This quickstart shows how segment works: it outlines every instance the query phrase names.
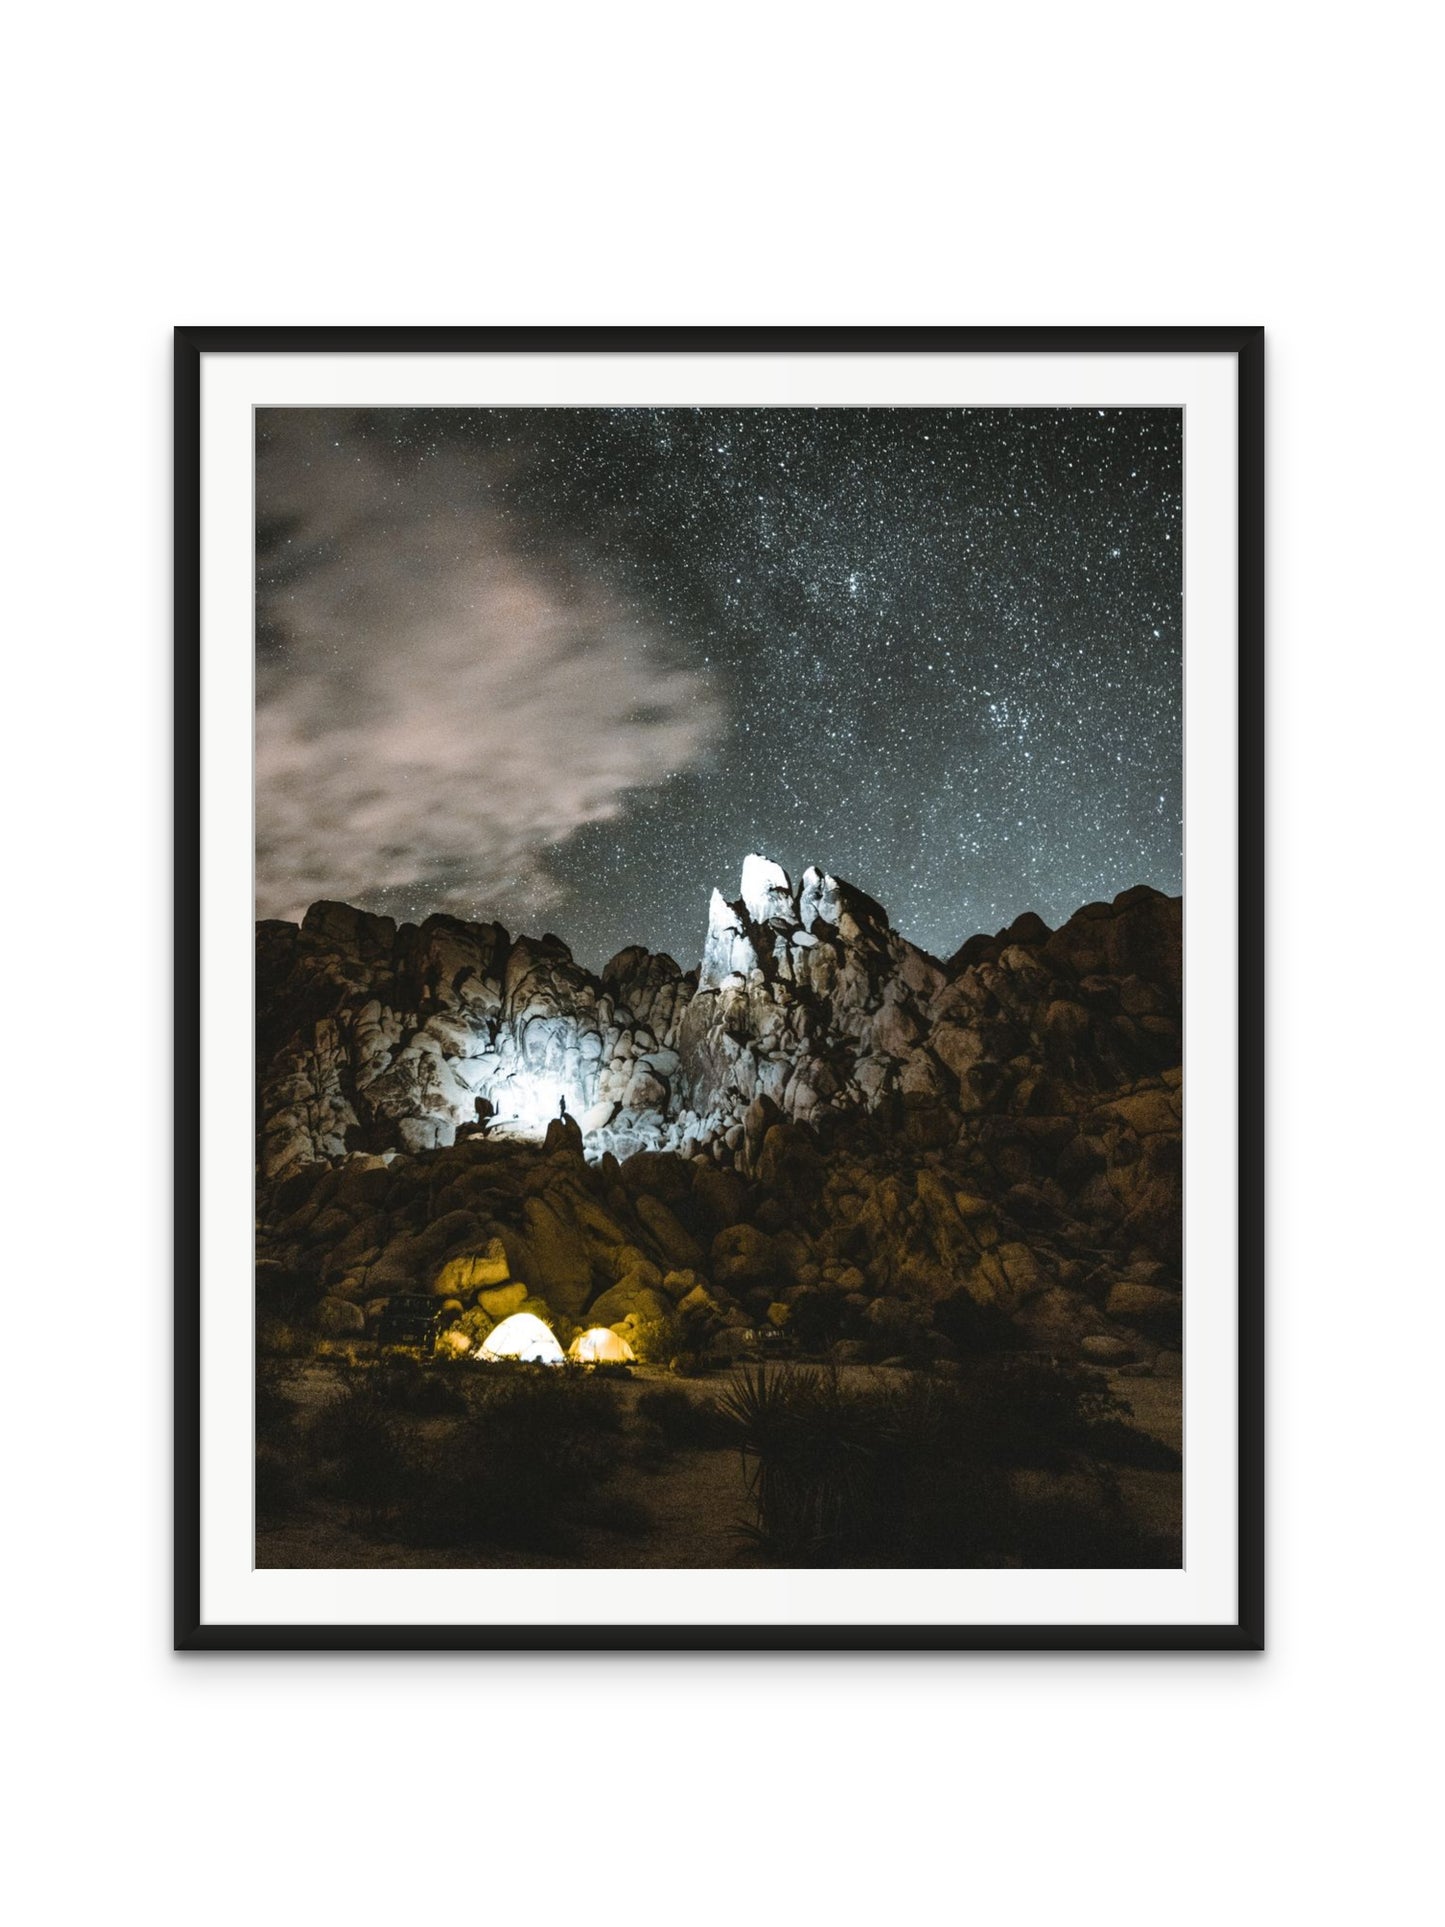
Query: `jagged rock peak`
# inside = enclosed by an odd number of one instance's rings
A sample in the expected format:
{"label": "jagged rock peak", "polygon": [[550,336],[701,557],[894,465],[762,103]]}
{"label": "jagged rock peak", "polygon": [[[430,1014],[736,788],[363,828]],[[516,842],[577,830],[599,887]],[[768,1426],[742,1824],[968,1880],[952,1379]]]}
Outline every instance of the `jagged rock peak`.
{"label": "jagged rock peak", "polygon": [[699,977],[699,987],[715,988],[731,975],[747,976],[750,971],[759,967],[757,953],[747,933],[741,906],[729,903],[715,887],[710,898],[708,927]]}
{"label": "jagged rock peak", "polygon": [[821,936],[850,939],[865,937],[871,944],[894,942],[885,909],[853,886],[810,863],[796,890],[781,864],[755,851],[743,860],[740,898],[729,901],[714,887],[698,988],[717,989],[729,976],[745,978],[759,968],[767,978],[795,979],[793,952],[815,945]]}
{"label": "jagged rock peak", "polygon": [[749,918],[754,924],[796,927],[798,922],[797,909],[792,886],[785,870],[777,862],[757,853],[749,853],[743,861],[741,882],[742,902]]}
{"label": "jagged rock peak", "polygon": [[798,912],[800,924],[805,931],[811,932],[818,921],[833,927],[837,925],[839,913],[839,889],[837,880],[811,863],[804,871],[800,886]]}

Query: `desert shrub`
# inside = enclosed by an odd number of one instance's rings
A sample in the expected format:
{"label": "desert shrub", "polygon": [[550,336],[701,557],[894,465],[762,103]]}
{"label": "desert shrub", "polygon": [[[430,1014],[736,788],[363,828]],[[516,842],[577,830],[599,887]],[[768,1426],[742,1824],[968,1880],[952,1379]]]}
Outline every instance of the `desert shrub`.
{"label": "desert shrub", "polygon": [[255,1386],[255,1419],[258,1438],[289,1425],[295,1416],[296,1407],[284,1389],[289,1375],[288,1366],[276,1359],[258,1359]]}
{"label": "desert shrub", "polygon": [[668,1449],[695,1448],[705,1449],[728,1445],[733,1442],[733,1426],[712,1399],[695,1399],[677,1387],[650,1387],[639,1395],[636,1408],[638,1418]]}
{"label": "desert shrub", "polygon": [[563,1545],[582,1518],[588,1497],[613,1471],[621,1455],[621,1417],[612,1394],[588,1375],[538,1368],[489,1376],[469,1402],[468,1419],[441,1438],[411,1439],[402,1450],[400,1484],[395,1491],[392,1527],[398,1537],[412,1544],[456,1546],[487,1542],[529,1547]]}
{"label": "desert shrub", "polygon": [[496,1321],[479,1305],[465,1311],[452,1322],[451,1329],[459,1331],[468,1337],[474,1350],[480,1348],[495,1327]]}
{"label": "desert shrub", "polygon": [[[564,1544],[589,1494],[604,1481],[621,1456],[621,1415],[611,1392],[585,1375],[538,1367],[489,1372],[427,1368],[404,1359],[358,1373],[317,1413],[302,1441],[309,1475],[322,1490],[352,1505],[357,1523],[411,1545],[455,1546],[489,1542],[526,1546]],[[427,1420],[451,1420],[441,1428]]]}
{"label": "desert shrub", "polygon": [[653,1518],[641,1502],[624,1494],[609,1491],[602,1494],[591,1503],[588,1512],[588,1524],[594,1528],[621,1536],[638,1537],[646,1535],[653,1527]]}
{"label": "desert shrub", "polygon": [[1107,1439],[1111,1434],[1096,1429],[1120,1418],[1124,1407],[1088,1369],[1049,1356],[1024,1353],[1004,1353],[972,1359],[960,1383],[963,1395],[973,1404],[981,1447],[995,1464],[1061,1468],[1076,1454],[1090,1452],[1095,1438]]}
{"label": "desert shrub", "polygon": [[736,1371],[720,1401],[744,1460],[757,1519],[750,1530],[780,1563],[814,1566],[872,1563],[889,1537],[885,1512],[892,1400],[880,1386],[849,1385],[835,1369],[755,1368]]}
{"label": "desert shrub", "polygon": [[273,1315],[258,1314],[256,1329],[256,1350],[260,1357],[288,1358],[303,1356],[314,1350],[315,1334],[299,1324]]}
{"label": "desert shrub", "polygon": [[322,1488],[355,1505],[363,1517],[376,1521],[394,1507],[404,1481],[403,1457],[406,1435],[403,1420],[389,1398],[381,1368],[349,1378],[337,1394],[315,1414],[304,1440],[311,1472]]}
{"label": "desert shrub", "polygon": [[1036,1569],[1132,1569],[1178,1566],[1183,1551],[1178,1538],[1154,1532],[1130,1517],[1113,1482],[1106,1477],[1096,1480],[1092,1489],[1067,1488],[1017,1503],[1011,1523],[1012,1539],[1020,1565]]}
{"label": "desert shrub", "polygon": [[626,1334],[638,1361],[666,1363],[678,1348],[679,1328],[676,1320],[667,1318],[645,1318],[633,1317],[627,1325]]}
{"label": "desert shrub", "polygon": [[802,1350],[809,1352],[825,1352],[834,1341],[844,1336],[849,1328],[852,1311],[841,1292],[817,1290],[803,1295],[793,1303],[789,1331]]}
{"label": "desert shrub", "polygon": [[302,1497],[301,1469],[294,1452],[277,1440],[258,1440],[256,1451],[254,1491],[257,1517],[263,1520],[273,1520],[293,1509]]}
{"label": "desert shrub", "polygon": [[456,1416],[467,1412],[467,1402],[457,1384],[457,1374],[447,1368],[452,1361],[438,1361],[427,1364],[405,1354],[391,1354],[378,1363],[374,1376],[376,1396],[393,1410],[419,1417]]}
{"label": "desert shrub", "polygon": [[[1121,1557],[1132,1548],[1113,1476],[1089,1455],[1096,1443],[1118,1450],[1116,1410],[1086,1374],[1042,1360],[1002,1355],[957,1378],[892,1373],[863,1379],[823,1367],[750,1368],[736,1372],[719,1404],[742,1454],[754,1517],[747,1529],[779,1563],[813,1566],[968,1566],[985,1562],[1054,1563],[1087,1544]],[[1075,1485],[1058,1496],[1052,1513],[1021,1505],[1012,1492],[1012,1474],[1025,1466],[1072,1473]]]}
{"label": "desert shrub", "polygon": [[276,1359],[259,1359],[255,1387],[255,1500],[258,1517],[269,1518],[283,1513],[296,1505],[301,1493],[297,1440],[297,1407],[284,1389],[290,1370]]}
{"label": "desert shrub", "polygon": [[935,1330],[951,1341],[961,1355],[966,1356],[1018,1349],[1019,1335],[1011,1320],[998,1307],[977,1302],[966,1289],[961,1288],[934,1306],[932,1318]]}
{"label": "desert shrub", "polygon": [[340,1362],[354,1369],[365,1360],[369,1362],[376,1355],[376,1348],[371,1341],[362,1339],[321,1337],[312,1340],[309,1346],[310,1355],[318,1359],[327,1359]]}

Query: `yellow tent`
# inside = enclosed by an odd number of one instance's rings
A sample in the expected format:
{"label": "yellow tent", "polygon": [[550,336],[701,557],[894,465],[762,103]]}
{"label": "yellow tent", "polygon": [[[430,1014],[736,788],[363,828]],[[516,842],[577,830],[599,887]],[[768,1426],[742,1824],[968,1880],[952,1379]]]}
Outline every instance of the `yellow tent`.
{"label": "yellow tent", "polygon": [[505,1319],[493,1329],[484,1342],[477,1356],[488,1361],[511,1360],[549,1364],[565,1363],[561,1348],[553,1332],[542,1320],[532,1314],[519,1312]]}
{"label": "yellow tent", "polygon": [[616,1333],[606,1327],[596,1326],[578,1335],[570,1347],[568,1356],[577,1362],[616,1363],[633,1361],[635,1356],[629,1344]]}

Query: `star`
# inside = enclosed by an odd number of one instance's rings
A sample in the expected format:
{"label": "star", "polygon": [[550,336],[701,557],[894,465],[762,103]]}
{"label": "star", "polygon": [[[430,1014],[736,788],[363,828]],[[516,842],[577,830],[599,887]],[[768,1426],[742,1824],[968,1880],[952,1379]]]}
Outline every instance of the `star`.
{"label": "star", "polygon": [[712,884],[734,893],[741,856],[756,846],[795,871],[816,860],[883,902],[901,931],[938,955],[1033,908],[1049,922],[1137,882],[1181,888],[1182,429],[1171,409],[262,409],[257,416],[258,912],[293,916],[319,895],[413,919],[438,911],[559,931],[591,965],[635,941],[696,962]]}

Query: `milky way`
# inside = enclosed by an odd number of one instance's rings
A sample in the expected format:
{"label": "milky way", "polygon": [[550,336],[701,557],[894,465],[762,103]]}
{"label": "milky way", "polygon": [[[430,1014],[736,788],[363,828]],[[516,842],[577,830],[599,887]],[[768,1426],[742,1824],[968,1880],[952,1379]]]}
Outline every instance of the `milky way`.
{"label": "milky way", "polygon": [[697,961],[713,882],[734,895],[741,856],[758,848],[796,872],[813,860],[881,899],[904,934],[939,955],[1031,908],[1051,922],[1134,883],[1181,888],[1181,416],[1171,410],[480,410],[262,411],[258,414],[258,914],[291,916],[324,895],[415,920],[435,910],[559,931],[591,966],[633,941]]}

